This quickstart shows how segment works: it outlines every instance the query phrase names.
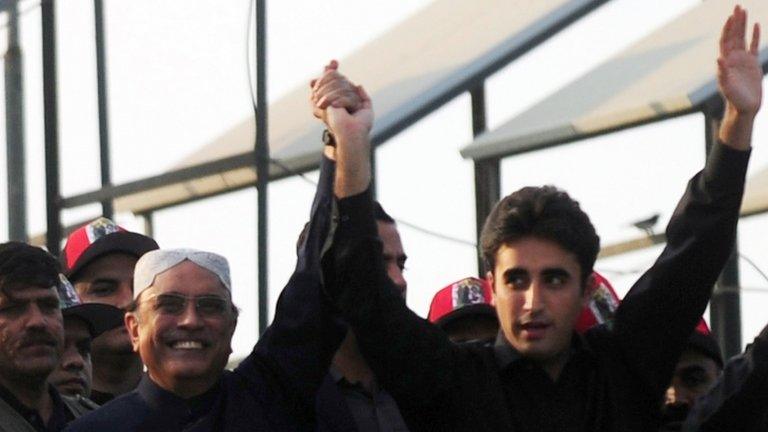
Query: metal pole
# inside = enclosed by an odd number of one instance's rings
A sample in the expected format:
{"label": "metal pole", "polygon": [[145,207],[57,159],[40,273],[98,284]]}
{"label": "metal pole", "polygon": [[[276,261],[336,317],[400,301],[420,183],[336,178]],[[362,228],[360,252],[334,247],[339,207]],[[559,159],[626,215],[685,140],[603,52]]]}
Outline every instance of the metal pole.
{"label": "metal pole", "polygon": [[10,240],[27,242],[26,185],[24,121],[23,67],[22,52],[19,43],[19,36],[17,0],[10,0],[8,4],[8,45],[5,57],[5,98],[6,120],[7,158],[8,219],[8,232]]}
{"label": "metal pole", "polygon": [[[106,61],[105,46],[103,5],[102,0],[94,0],[95,39],[96,49],[97,82],[98,100],[99,124],[101,181],[102,187],[111,186],[111,170],[109,146],[109,132],[106,75]],[[112,199],[101,201],[102,213],[106,218],[112,218],[114,211]]]}
{"label": "metal pole", "polygon": [[154,238],[154,220],[153,215],[154,213],[150,211],[141,215],[144,221],[144,232],[147,237]]}
{"label": "metal pole", "polygon": [[[738,242],[735,240],[731,254],[716,284],[710,303],[710,322],[712,331],[720,346],[726,359],[741,353],[741,338],[740,279],[738,263]],[[717,138],[721,117],[714,111],[704,112],[705,118],[706,152],[708,156],[712,146]]]}
{"label": "metal pole", "polygon": [[256,18],[256,89],[257,99],[256,122],[256,138],[255,147],[257,179],[256,183],[258,199],[257,217],[258,223],[257,229],[258,279],[258,308],[259,334],[263,334],[267,327],[268,319],[268,253],[267,249],[268,241],[268,203],[269,159],[267,111],[268,107],[267,93],[266,58],[266,0],[257,0],[255,10]]}
{"label": "metal pole", "polygon": [[[482,255],[479,250],[481,231],[486,218],[495,204],[500,199],[500,162],[498,158],[474,161],[475,187],[476,227],[476,238],[478,246],[477,263],[479,276],[484,277],[484,265]],[[472,123],[473,137],[477,137],[487,129],[486,121],[484,84],[482,84],[470,90],[472,109]]]}
{"label": "metal pole", "polygon": [[57,102],[55,14],[55,0],[41,1],[42,33],[44,120],[46,183],[46,203],[47,223],[46,242],[49,252],[58,257],[62,233],[62,229],[60,220],[61,212],[61,203],[59,169]]}

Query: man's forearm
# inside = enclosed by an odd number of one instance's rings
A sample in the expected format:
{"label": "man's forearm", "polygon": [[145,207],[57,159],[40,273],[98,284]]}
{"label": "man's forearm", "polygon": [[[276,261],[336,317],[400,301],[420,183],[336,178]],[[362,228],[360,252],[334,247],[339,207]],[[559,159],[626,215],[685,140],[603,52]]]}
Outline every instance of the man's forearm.
{"label": "man's forearm", "polygon": [[370,142],[367,134],[351,133],[336,133],[337,146],[336,151],[337,168],[334,189],[335,196],[340,199],[356,195],[365,191],[368,187],[371,181],[371,164],[370,162],[371,150]]}

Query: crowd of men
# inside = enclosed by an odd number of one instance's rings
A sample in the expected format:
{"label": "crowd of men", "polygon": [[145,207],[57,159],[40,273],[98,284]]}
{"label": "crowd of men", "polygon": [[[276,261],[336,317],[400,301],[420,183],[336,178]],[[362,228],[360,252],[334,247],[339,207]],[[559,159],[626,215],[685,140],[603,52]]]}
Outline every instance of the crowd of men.
{"label": "crowd of men", "polygon": [[521,431],[768,431],[768,329],[741,355],[726,362],[701,317],[733,245],[751,145],[752,125],[761,104],[763,74],[758,61],[759,26],[747,38],[746,11],[737,6],[723,27],[717,64],[719,88],[726,103],[718,138],[702,170],[693,176],[666,229],[667,247],[620,302],[608,280],[593,271],[600,241],[587,215],[567,193],[552,186],[524,187],[499,201],[482,229],[480,250],[487,270],[485,279],[464,278],[436,292],[426,321],[406,307],[405,254],[396,223],[371,196],[370,133],[374,118],[370,96],[340,73],[334,60],[310,83],[312,112],[328,129],[318,184],[308,222],[298,239],[296,268],[277,301],[273,322],[248,355],[234,370],[226,370],[239,311],[233,302],[228,260],[212,252],[190,249],[163,249],[150,237],[127,231],[102,217],[69,234],[59,262],[45,250],[18,242],[0,243],[0,431]]}

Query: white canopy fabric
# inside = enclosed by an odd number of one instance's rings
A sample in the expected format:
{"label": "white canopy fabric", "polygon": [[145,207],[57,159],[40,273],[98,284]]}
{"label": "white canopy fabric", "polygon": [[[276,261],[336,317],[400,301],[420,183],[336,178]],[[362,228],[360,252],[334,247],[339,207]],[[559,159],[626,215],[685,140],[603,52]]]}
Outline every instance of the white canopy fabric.
{"label": "white canopy fabric", "polygon": [[[374,143],[380,143],[397,131],[415,115],[422,114],[463,90],[474,81],[490,74],[545,37],[578,17],[607,1],[600,0],[438,0],[340,62],[344,72],[354,81],[364,84],[374,102],[377,118],[373,134]],[[269,143],[271,156],[293,173],[317,168],[321,153],[321,126],[309,115],[307,86],[300,85],[294,90],[269,106]],[[115,202],[115,210],[139,213],[254,184],[256,177],[253,167],[244,165],[236,169],[118,198]],[[255,127],[253,119],[249,118],[234,126],[220,137],[187,157],[174,170],[224,158],[253,152]],[[272,163],[270,178],[287,176],[286,169]]]}
{"label": "white canopy fabric", "polygon": [[[745,188],[745,192],[740,213],[741,217],[745,217],[757,215],[768,212],[768,167],[762,168],[762,170],[748,178]],[[600,252],[599,258],[605,258],[619,255],[651,247],[657,244],[666,242],[664,231],[650,236],[643,236],[633,239],[603,246]]]}
{"label": "white canopy fabric", "polygon": [[[720,31],[725,20],[737,2],[731,0],[706,0],[687,12],[542,101],[499,127],[480,136],[461,151],[462,156],[476,160],[508,156],[580,139],[621,128],[671,117],[700,109],[702,105],[717,95],[716,68]],[[738,2],[748,10],[750,22],[768,23],[768,2],[761,0],[742,0]],[[762,37],[760,59],[765,69],[768,56],[768,38]]]}
{"label": "white canopy fabric", "polygon": [[768,166],[749,178],[746,185],[744,197],[741,210],[742,217],[747,216],[751,216],[768,212]]}

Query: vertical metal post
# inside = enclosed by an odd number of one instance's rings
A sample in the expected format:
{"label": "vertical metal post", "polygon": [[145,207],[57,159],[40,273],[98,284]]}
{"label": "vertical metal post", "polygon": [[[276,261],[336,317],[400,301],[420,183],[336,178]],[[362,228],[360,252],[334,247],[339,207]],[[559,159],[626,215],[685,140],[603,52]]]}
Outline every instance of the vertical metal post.
{"label": "vertical metal post", "polygon": [[49,252],[58,257],[62,235],[62,229],[60,220],[61,212],[61,203],[59,169],[58,138],[57,97],[56,45],[55,20],[55,0],[45,0],[41,4],[43,74],[44,121],[46,182],[46,203],[47,223],[46,242]]}
{"label": "vertical metal post", "polygon": [[148,212],[141,215],[143,219],[144,223],[144,232],[147,237],[154,238],[154,225],[153,212]]}
{"label": "vertical metal post", "polygon": [[[498,158],[474,161],[475,198],[476,220],[476,238],[478,246],[477,263],[479,276],[484,277],[484,265],[482,255],[479,250],[481,231],[486,218],[495,204],[500,199],[500,162]],[[472,110],[472,125],[473,137],[477,137],[487,129],[486,122],[484,83],[470,90]]]}
{"label": "vertical metal post", "polygon": [[373,143],[371,143],[370,156],[371,170],[372,178],[370,187],[371,189],[372,197],[377,200],[377,185],[376,166],[376,162],[377,158],[376,156],[377,146]]}
{"label": "vertical metal post", "polygon": [[[108,103],[107,96],[106,73],[106,61],[105,46],[103,0],[94,0],[95,41],[96,47],[97,82],[98,102],[99,126],[101,182],[103,188],[111,185],[111,169],[109,145]],[[103,215],[108,218],[112,218],[114,211],[112,200],[106,200],[101,203]]]}
{"label": "vertical metal post", "polygon": [[257,179],[256,183],[258,198],[257,218],[258,289],[258,308],[259,334],[263,334],[267,327],[268,321],[268,248],[268,191],[269,173],[268,120],[267,112],[268,108],[267,92],[266,57],[266,0],[256,0],[255,16],[256,24],[256,89],[257,99],[255,152]]}
{"label": "vertical metal post", "polygon": [[[735,240],[731,254],[716,284],[710,303],[710,322],[712,331],[718,342],[726,359],[741,352],[740,283],[738,260],[738,241]],[[721,117],[715,110],[704,111],[705,119],[706,152],[708,156],[710,150],[717,138]]]}
{"label": "vertical metal post", "polygon": [[24,125],[23,60],[19,40],[19,20],[17,0],[9,0],[8,5],[8,45],[4,60],[6,124],[7,154],[8,226],[9,239],[26,242],[28,238],[27,235],[26,171]]}

